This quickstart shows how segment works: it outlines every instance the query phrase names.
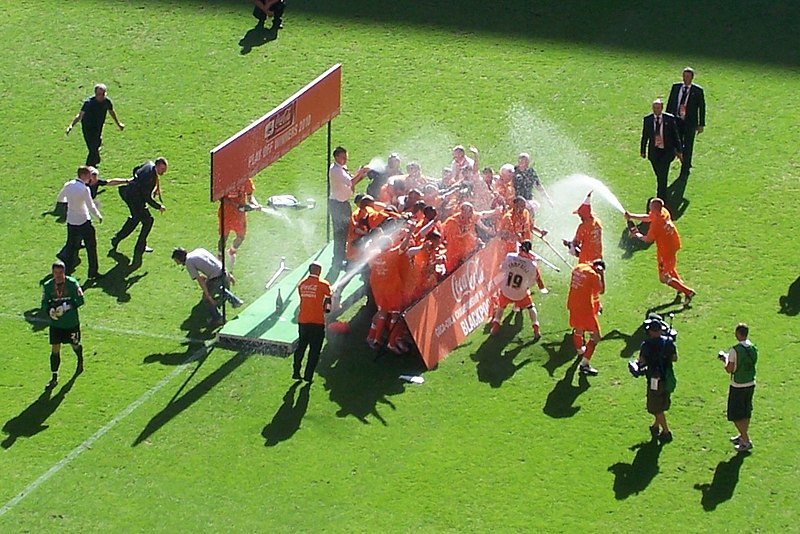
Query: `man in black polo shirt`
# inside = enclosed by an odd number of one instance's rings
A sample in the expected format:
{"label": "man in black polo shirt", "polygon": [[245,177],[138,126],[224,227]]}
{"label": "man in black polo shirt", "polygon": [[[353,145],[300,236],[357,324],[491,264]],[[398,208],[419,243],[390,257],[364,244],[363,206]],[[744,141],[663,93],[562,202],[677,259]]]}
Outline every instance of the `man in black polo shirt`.
{"label": "man in black polo shirt", "polygon": [[94,88],[94,96],[88,97],[84,102],[79,112],[65,130],[68,136],[75,124],[80,122],[88,153],[85,165],[90,166],[98,166],[101,160],[100,155],[100,149],[102,142],[102,132],[107,113],[111,115],[120,131],[125,127],[119,120],[113,108],[112,100],[106,97],[107,87],[103,84],[97,84]]}
{"label": "man in black polo shirt", "polygon": [[119,188],[120,196],[129,208],[130,214],[122,227],[111,239],[112,250],[116,250],[119,243],[133,232],[136,227],[141,223],[142,227],[134,249],[134,263],[141,261],[144,252],[152,252],[151,248],[147,247],[147,239],[154,223],[154,220],[148,209],[148,204],[163,213],[166,208],[152,197],[160,190],[159,177],[167,172],[168,163],[165,158],[160,157],[153,161],[148,161],[134,169],[132,178],[126,185]]}

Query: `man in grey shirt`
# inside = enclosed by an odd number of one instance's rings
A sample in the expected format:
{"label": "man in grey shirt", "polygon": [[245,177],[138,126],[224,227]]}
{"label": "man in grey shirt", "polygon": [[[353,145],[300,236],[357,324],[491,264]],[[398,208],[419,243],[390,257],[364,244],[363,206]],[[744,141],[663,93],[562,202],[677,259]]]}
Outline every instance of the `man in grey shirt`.
{"label": "man in grey shirt", "polygon": [[231,275],[225,272],[220,261],[209,250],[198,248],[188,252],[179,246],[172,251],[172,258],[176,264],[185,266],[190,278],[197,281],[203,292],[203,301],[206,305],[211,315],[208,320],[209,325],[216,326],[223,324],[223,319],[219,309],[221,302],[217,303],[220,295],[236,309],[244,302],[228,290],[231,279],[235,283]]}

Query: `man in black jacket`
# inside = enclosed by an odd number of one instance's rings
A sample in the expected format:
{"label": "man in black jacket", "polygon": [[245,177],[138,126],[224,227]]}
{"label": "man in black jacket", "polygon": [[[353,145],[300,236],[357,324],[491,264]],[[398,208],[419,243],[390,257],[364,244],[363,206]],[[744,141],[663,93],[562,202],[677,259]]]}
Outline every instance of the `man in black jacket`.
{"label": "man in black jacket", "polygon": [[682,160],[682,147],[675,117],[668,113],[663,113],[663,104],[660,98],[652,102],[652,113],[644,117],[640,148],[640,157],[649,159],[657,179],[657,197],[663,199],[667,198],[667,184],[670,165],[676,156]]}
{"label": "man in black jacket", "polygon": [[166,173],[168,165],[166,158],[160,157],[153,161],[148,161],[134,169],[132,178],[127,185],[120,187],[120,195],[130,210],[130,215],[122,227],[111,239],[112,250],[116,250],[119,243],[134,231],[137,225],[141,223],[142,227],[134,249],[134,263],[140,261],[144,252],[152,252],[151,248],[147,247],[147,238],[152,228],[154,220],[148,209],[148,204],[163,214],[165,207],[153,198],[154,193],[158,195],[160,201],[160,186],[159,177]]}
{"label": "man in black jacket", "polygon": [[683,81],[673,84],[668,101],[666,111],[676,117],[683,148],[683,157],[680,177],[684,179],[688,177],[692,163],[693,146],[696,133],[702,133],[705,126],[705,103],[703,87],[693,84],[694,70],[690,67],[686,67],[682,74]]}

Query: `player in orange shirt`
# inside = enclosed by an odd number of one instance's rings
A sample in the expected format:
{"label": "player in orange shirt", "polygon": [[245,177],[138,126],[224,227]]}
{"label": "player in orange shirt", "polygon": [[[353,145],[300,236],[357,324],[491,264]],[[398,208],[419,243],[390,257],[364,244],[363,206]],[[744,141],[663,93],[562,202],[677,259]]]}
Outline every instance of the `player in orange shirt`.
{"label": "player in orange shirt", "polygon": [[311,384],[325,335],[325,313],[330,312],[332,291],[328,281],[320,277],[322,269],[322,264],[316,261],[309,264],[309,275],[299,283],[298,288],[300,299],[298,318],[297,317],[299,336],[293,362],[293,378],[297,380],[301,379],[300,372],[303,358],[307,348],[309,348],[308,357],[304,373],[302,379]]}
{"label": "player in orange shirt", "polygon": [[517,195],[514,200],[510,209],[504,213],[500,222],[500,236],[506,244],[507,253],[516,252],[517,248],[517,243],[521,243],[530,240],[534,232],[542,236],[547,235],[548,231],[535,226],[532,215],[527,206],[526,198]]}
{"label": "player in orange shirt", "polygon": [[471,203],[463,202],[458,211],[446,219],[443,226],[443,236],[446,242],[448,252],[447,257],[447,273],[452,272],[475,252],[482,244],[477,235],[476,226],[482,218],[497,216],[497,211],[475,212]]}
{"label": "player in orange shirt", "polygon": [[[604,279],[605,263],[601,260],[595,260],[592,264],[580,263],[575,266],[572,271],[567,303],[569,314],[569,323],[573,330],[573,342],[577,352],[582,356],[579,369],[582,374],[597,375],[598,371],[589,364],[597,344],[600,340],[600,328],[597,317],[596,303],[605,290],[605,283]],[[587,332],[590,338],[584,343],[584,336]]]}
{"label": "player in orange shirt", "polygon": [[228,236],[232,231],[236,235],[228,251],[226,270],[232,272],[236,258],[236,252],[246,237],[246,214],[253,209],[260,209],[260,206],[253,195],[255,188],[252,181],[249,177],[241,186],[225,195],[218,211],[220,239],[218,249],[220,258],[224,251]]}
{"label": "player in orange shirt", "polygon": [[688,307],[696,293],[693,289],[686,286],[676,269],[677,265],[677,253],[681,247],[680,236],[662,199],[653,197],[649,204],[649,212],[645,214],[631,214],[626,211],[624,215],[627,220],[636,220],[650,223],[647,234],[643,235],[634,225],[631,229],[632,235],[644,242],[650,243],[655,241],[657,250],[657,256],[659,275],[661,282],[677,290],[680,299],[680,293],[684,295],[683,307]]}
{"label": "player in orange shirt", "polygon": [[401,261],[407,261],[406,250],[410,233],[407,233],[403,241],[399,245],[393,246],[391,237],[384,235],[377,238],[371,246],[368,252],[370,269],[370,286],[378,311],[374,314],[367,338],[367,343],[373,348],[378,348],[381,344],[386,333],[387,319],[396,319],[396,315],[402,310],[403,298],[403,292],[397,289],[404,283],[400,280]]}
{"label": "player in orange shirt", "polygon": [[563,244],[569,248],[572,255],[577,256],[579,263],[590,263],[594,260],[603,258],[603,251],[602,234],[603,228],[601,222],[595,215],[591,206],[591,198],[592,192],[590,191],[581,205],[573,212],[580,217],[581,221],[576,231],[575,236],[572,241],[563,240]]}

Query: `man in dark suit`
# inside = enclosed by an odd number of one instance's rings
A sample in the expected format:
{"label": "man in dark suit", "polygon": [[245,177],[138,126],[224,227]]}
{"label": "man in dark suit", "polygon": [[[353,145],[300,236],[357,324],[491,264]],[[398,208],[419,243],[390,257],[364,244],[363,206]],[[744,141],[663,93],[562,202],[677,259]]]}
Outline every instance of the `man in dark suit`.
{"label": "man in dark suit", "polygon": [[663,104],[660,98],[652,102],[652,113],[644,117],[640,148],[640,154],[642,158],[647,158],[651,163],[657,179],[657,196],[662,199],[666,199],[667,191],[667,185],[670,163],[677,157],[682,160],[682,149],[680,136],[678,130],[676,118],[668,113],[663,113]]}
{"label": "man in dark suit", "polygon": [[694,70],[690,67],[686,67],[682,74],[683,82],[673,83],[668,101],[666,111],[676,117],[683,147],[683,157],[680,178],[688,178],[692,162],[693,146],[696,133],[702,133],[705,125],[705,105],[704,92],[701,86],[693,84]]}

